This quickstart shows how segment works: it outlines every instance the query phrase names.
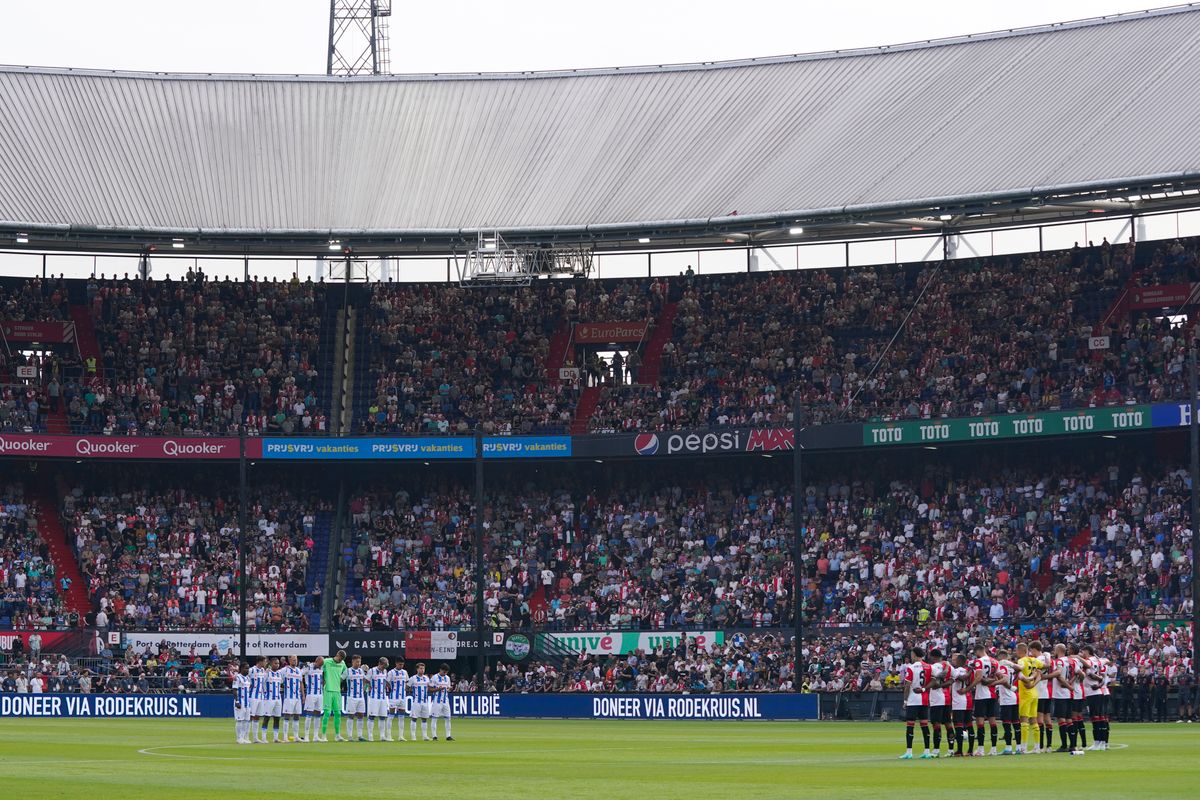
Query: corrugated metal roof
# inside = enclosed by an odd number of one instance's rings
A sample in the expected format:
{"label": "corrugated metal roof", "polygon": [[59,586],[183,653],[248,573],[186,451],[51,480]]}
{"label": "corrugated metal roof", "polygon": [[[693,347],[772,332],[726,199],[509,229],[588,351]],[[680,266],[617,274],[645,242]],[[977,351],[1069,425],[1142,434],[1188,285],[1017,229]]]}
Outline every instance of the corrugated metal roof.
{"label": "corrugated metal roof", "polygon": [[225,232],[407,232],[471,229],[529,230],[595,225],[630,225],[888,204],[1172,174],[1200,175],[1200,8],[1187,7],[1039,29],[863,51],[672,67],[474,76],[411,76],[371,79],[265,76],[204,76],[0,68],[0,223],[10,226]]}

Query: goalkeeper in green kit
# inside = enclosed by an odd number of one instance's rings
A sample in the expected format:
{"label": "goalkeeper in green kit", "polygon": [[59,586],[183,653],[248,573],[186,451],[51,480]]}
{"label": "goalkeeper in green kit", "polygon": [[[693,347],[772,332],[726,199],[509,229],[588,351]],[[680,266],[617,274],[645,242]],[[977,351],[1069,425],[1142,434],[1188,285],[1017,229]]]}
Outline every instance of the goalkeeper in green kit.
{"label": "goalkeeper in green kit", "polygon": [[342,737],[340,724],[341,716],[341,704],[342,678],[347,668],[345,651],[339,650],[336,655],[328,659],[324,659],[317,666],[322,670],[324,690],[323,697],[323,710],[321,724],[321,739],[327,741],[326,736],[327,725],[331,714],[334,718],[335,741],[347,741]]}

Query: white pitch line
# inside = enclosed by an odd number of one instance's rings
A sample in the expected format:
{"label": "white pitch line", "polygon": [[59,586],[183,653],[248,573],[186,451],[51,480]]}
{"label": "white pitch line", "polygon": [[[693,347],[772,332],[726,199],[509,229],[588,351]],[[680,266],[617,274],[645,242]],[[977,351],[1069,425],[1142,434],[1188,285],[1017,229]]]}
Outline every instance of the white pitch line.
{"label": "white pitch line", "polygon": [[5,760],[0,763],[0,767],[17,766],[64,765],[83,764],[106,763],[114,763],[112,759],[93,759],[89,760],[69,759],[40,759],[42,760],[16,761]]}

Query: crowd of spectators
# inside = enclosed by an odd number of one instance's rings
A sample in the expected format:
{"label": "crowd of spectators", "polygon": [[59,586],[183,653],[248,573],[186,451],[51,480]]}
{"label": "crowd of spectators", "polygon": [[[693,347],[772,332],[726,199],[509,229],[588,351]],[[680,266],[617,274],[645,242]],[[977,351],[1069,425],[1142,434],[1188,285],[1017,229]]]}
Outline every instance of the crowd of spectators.
{"label": "crowd of spectators", "polygon": [[[933,623],[923,625],[830,627],[810,629],[802,649],[804,668],[799,689],[806,692],[858,694],[900,690],[903,668],[913,647],[938,648],[944,653],[972,653],[976,645],[1011,650],[1019,642],[1091,644],[1099,655],[1111,659],[1119,668],[1114,691],[1114,714],[1124,721],[1164,721],[1169,695],[1189,701],[1195,697],[1196,683],[1191,664],[1192,633],[1186,624],[1158,624],[1146,619],[1104,622],[1082,619],[1069,622],[1018,626],[980,622],[972,625]],[[528,663],[499,665],[487,688],[499,691],[544,692],[682,692],[699,693],[789,691],[795,690],[795,638],[786,630],[734,634],[707,648],[667,644],[649,651],[639,650],[623,655],[569,655],[562,657],[537,653]]]}
{"label": "crowd of spectators", "polygon": [[61,597],[69,584],[62,584],[66,578],[57,576],[48,546],[41,537],[35,511],[26,500],[24,485],[12,481],[4,487],[0,500],[0,627],[25,628],[59,627],[67,623],[67,612]]}
{"label": "crowd of spectators", "polygon": [[572,321],[593,322],[605,322],[652,321],[658,317],[664,304],[668,299],[668,282],[661,277],[645,281],[624,280],[617,282],[592,281],[579,287],[566,290],[565,303],[568,319]]}
{"label": "crowd of spectators", "polygon": [[19,283],[11,280],[0,282],[0,322],[20,321],[29,322],[64,322],[70,320],[68,291],[65,280],[51,277],[46,279],[34,278]]}
{"label": "crowd of spectators", "polygon": [[[233,629],[238,627],[237,517],[238,501],[235,493],[217,490],[205,492],[194,488],[86,490],[78,486],[64,497],[62,511],[89,594],[97,610],[97,628],[179,630]],[[281,487],[256,489],[249,514],[252,529],[247,541],[248,585],[247,628],[254,631],[301,631],[310,628],[309,609],[319,612],[321,598],[308,596],[307,567],[315,545],[313,534],[317,514],[328,507],[320,500],[300,501],[297,494]]]}
{"label": "crowd of spectators", "polygon": [[[792,584],[785,532],[785,501],[771,492],[741,496],[730,486],[720,489],[681,488],[585,493],[576,510],[571,490],[529,487],[492,494],[484,516],[486,559],[485,612],[494,628],[525,627],[533,623],[555,629],[595,628],[658,629],[711,625],[716,627],[785,624],[792,618],[788,597]],[[348,575],[349,601],[339,610],[338,623],[347,627],[401,628],[424,624],[447,628],[470,625],[475,613],[472,543],[473,508],[468,490],[442,487],[413,496],[404,488],[358,497],[350,505],[356,539]]]}
{"label": "crowd of spectators", "polygon": [[[902,480],[886,466],[809,480],[802,514],[801,588],[807,619],[825,624],[990,623],[1097,619],[1170,618],[1190,614],[1190,535],[1187,516],[1188,480],[1184,469],[1115,458],[1105,467],[1046,462],[1036,466],[929,465]],[[792,624],[793,607],[791,488],[784,480],[707,474],[682,481],[655,479],[602,489],[585,481],[496,489],[485,508],[486,611],[490,625],[501,628],[593,629],[766,628]],[[348,627],[470,626],[474,617],[473,506],[468,489],[445,483],[422,490],[392,489],[359,495],[352,503],[353,541],[346,572],[350,601],[340,609],[339,622]]]}
{"label": "crowd of spectators", "polygon": [[[370,433],[460,433],[482,426],[490,433],[562,432],[572,424],[579,388],[546,371],[551,341],[573,322],[656,321],[668,302],[678,303],[671,336],[663,348],[658,379],[647,385],[637,375],[646,355],[636,347],[618,370],[600,361],[594,349],[567,347],[565,363],[581,367],[597,382],[609,383],[588,423],[597,432],[787,424],[797,392],[809,424],[834,421],[986,415],[1146,402],[1178,397],[1183,388],[1184,344],[1169,322],[1152,314],[1105,315],[1126,286],[1191,280],[1200,274],[1200,249],[1191,239],[1142,245],[1101,243],[1064,251],[921,264],[743,274],[608,281],[538,281],[527,287],[465,287],[440,284],[376,284],[359,316],[366,350],[356,381],[356,431]],[[115,434],[233,434],[244,420],[252,434],[323,432],[330,427],[321,378],[331,368],[334,354],[320,350],[326,287],[308,282],[214,283],[194,273],[183,280],[90,279],[84,289],[103,355],[46,377],[29,389],[7,387],[0,396],[0,430],[42,430],[47,408],[65,407],[76,432]],[[0,319],[69,320],[67,283],[35,279],[0,287]],[[1088,349],[1092,336],[1109,336],[1109,349]]]}
{"label": "crowd of spectators", "polygon": [[998,474],[934,471],[913,484],[898,480],[877,484],[841,480],[807,487],[805,605],[816,618],[830,622],[887,624],[907,621],[1062,620],[1090,616],[1127,618],[1136,615],[1168,617],[1189,613],[1190,537],[1186,512],[1188,492],[1186,470],[1161,467],[1132,469],[1115,465],[1104,468],[1025,468]]}
{"label": "crowd of spectators", "polygon": [[555,375],[548,378],[545,373],[551,338],[564,322],[575,291],[571,285],[490,289],[427,285],[380,285],[375,287],[366,319],[369,360],[369,405],[359,427],[363,432],[460,433],[482,424],[489,432],[501,434],[565,429],[572,419],[574,396]]}
{"label": "crowd of spectators", "polygon": [[[678,306],[673,337],[664,347],[659,384],[611,391],[590,423],[596,431],[786,424],[797,391],[811,422],[983,415],[1143,402],[1179,395],[1182,347],[1165,325],[1126,323],[1098,333],[1095,326],[1133,272],[1133,245],[1102,246],[1050,253],[932,264],[689,278]],[[1089,337],[1101,333],[1114,337],[1109,351],[1089,351]]]}
{"label": "crowd of spectators", "polygon": [[127,647],[119,656],[101,639],[96,653],[83,658],[72,658],[60,653],[12,653],[0,658],[0,691],[19,693],[146,694],[157,693],[187,693],[228,690],[232,665],[237,661],[231,653],[221,654],[215,647],[206,653],[183,653],[165,642],[139,650]]}
{"label": "crowd of spectators", "polygon": [[346,584],[344,600],[335,615],[334,627],[340,629],[430,627],[440,629],[470,627],[475,590],[473,559],[472,505],[468,491],[459,487],[413,495],[407,489],[361,492],[349,502],[350,544],[352,551],[345,565]]}
{"label": "crowd of spectators", "polygon": [[[552,338],[566,334],[572,322],[655,321],[667,301],[668,285],[662,278],[648,281],[540,281],[525,287],[482,288],[441,285],[376,285],[364,320],[368,350],[367,408],[358,427],[364,432],[461,433],[480,425],[489,433],[563,432],[570,427],[577,399],[577,387],[546,371]],[[595,358],[575,364],[573,348],[567,348],[564,363],[595,369],[600,364]]]}
{"label": "crowd of spectators", "polygon": [[1168,241],[1155,246],[1149,259],[1139,266],[1136,277],[1136,284],[1141,287],[1185,283],[1192,283],[1200,281],[1200,241],[1194,238]]}
{"label": "crowd of spectators", "polygon": [[89,357],[79,378],[67,379],[61,390],[72,429],[82,433],[174,435],[236,434],[244,421],[249,435],[318,433],[328,429],[327,410],[319,400],[321,370],[327,375],[334,356],[319,350],[325,287],[300,281],[260,283],[210,282],[193,275],[190,280],[89,280],[85,291],[102,353],[100,363]]}
{"label": "crowd of spectators", "polygon": [[[0,283],[0,326],[5,326],[4,347],[0,348],[0,426],[0,432],[40,433],[46,429],[46,417],[57,405],[60,382],[64,364],[75,364],[79,360],[73,355],[72,347],[62,347],[60,352],[49,349],[41,356],[32,356],[23,351],[23,341],[11,338],[6,324],[14,321],[42,323],[65,322],[70,319],[66,284],[60,279],[33,278],[19,283],[12,281]],[[40,379],[31,381],[17,378],[17,369],[23,366],[37,366]]]}

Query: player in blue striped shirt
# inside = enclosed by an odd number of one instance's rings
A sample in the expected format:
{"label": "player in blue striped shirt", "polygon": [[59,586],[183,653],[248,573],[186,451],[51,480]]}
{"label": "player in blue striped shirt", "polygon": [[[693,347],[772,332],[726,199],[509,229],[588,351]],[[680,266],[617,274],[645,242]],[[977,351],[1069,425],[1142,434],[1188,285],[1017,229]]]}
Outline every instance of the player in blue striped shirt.
{"label": "player in blue striped shirt", "polygon": [[266,743],[267,739],[265,728],[264,707],[266,687],[267,659],[264,655],[256,658],[255,666],[249,670],[249,677],[251,684],[251,731],[253,743]]}
{"label": "player in blue striped shirt", "polygon": [[270,662],[270,667],[266,672],[264,684],[266,692],[262,707],[263,723],[264,731],[266,728],[268,719],[273,719],[274,743],[280,743],[280,723],[282,716],[282,689],[284,677],[277,658],[273,658]]}
{"label": "player in blue striped shirt", "polygon": [[320,737],[317,724],[323,712],[323,670],[315,666],[315,662],[303,668],[302,673],[304,681],[304,697],[303,706],[305,714],[304,721],[304,735],[301,741],[320,741]]}
{"label": "player in blue striped shirt", "polygon": [[367,741],[374,741],[374,737],[377,721],[380,733],[380,740],[385,742],[389,739],[385,726],[388,716],[389,707],[388,686],[388,667],[389,663],[387,658],[381,658],[376,666],[368,670],[367,677],[368,684],[367,721]]}
{"label": "player in blue striped shirt", "polygon": [[439,667],[439,673],[431,678],[430,685],[432,694],[431,715],[432,739],[437,741],[437,720],[442,717],[445,721],[446,741],[453,741],[451,730],[450,692],[452,687],[452,681],[448,673],[448,667],[445,663]]}
{"label": "player in blue striped shirt", "polygon": [[233,680],[234,695],[236,740],[238,744],[250,744],[249,736],[251,725],[251,720],[253,684],[248,674],[249,666],[246,661],[241,661]]}
{"label": "player in blue striped shirt", "polygon": [[387,739],[391,741],[391,724],[393,719],[398,719],[398,741],[405,741],[403,718],[406,713],[406,699],[407,687],[409,676],[399,661],[396,666],[388,672],[389,690],[389,710],[390,714],[384,724],[387,732]]}
{"label": "player in blue striped shirt", "polygon": [[346,706],[346,715],[349,719],[348,732],[350,740],[366,741],[363,735],[365,727],[366,699],[366,673],[361,666],[361,656],[353,655],[351,659],[351,667],[347,669],[345,677],[347,689],[345,702]]}
{"label": "player in blue striped shirt", "polygon": [[430,713],[430,706],[428,694],[431,679],[425,673],[425,663],[417,663],[417,673],[410,677],[409,683],[413,698],[412,715],[410,719],[410,734],[416,742],[418,720],[420,720],[422,739],[429,742],[428,728]]}
{"label": "player in blue striped shirt", "polygon": [[283,680],[282,692],[283,708],[283,739],[285,741],[300,741],[300,716],[302,709],[303,690],[302,685],[302,673],[298,665],[298,658],[294,655],[288,657],[286,665],[280,669]]}

